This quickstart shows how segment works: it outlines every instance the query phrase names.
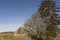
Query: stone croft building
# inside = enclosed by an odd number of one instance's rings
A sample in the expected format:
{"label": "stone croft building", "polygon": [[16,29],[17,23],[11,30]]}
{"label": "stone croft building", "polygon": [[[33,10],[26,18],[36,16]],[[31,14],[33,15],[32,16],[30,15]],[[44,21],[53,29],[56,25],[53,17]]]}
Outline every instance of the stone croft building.
{"label": "stone croft building", "polygon": [[23,27],[19,27],[14,33],[15,36],[19,36],[24,34],[24,32]]}

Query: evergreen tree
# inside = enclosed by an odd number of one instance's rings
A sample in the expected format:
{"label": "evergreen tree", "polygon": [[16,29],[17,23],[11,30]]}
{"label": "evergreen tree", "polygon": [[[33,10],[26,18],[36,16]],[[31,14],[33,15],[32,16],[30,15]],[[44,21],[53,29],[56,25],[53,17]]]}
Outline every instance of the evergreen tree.
{"label": "evergreen tree", "polygon": [[[46,23],[46,37],[48,38],[52,38],[56,37],[56,31],[58,23],[58,19],[57,21],[58,17],[57,19],[58,15],[56,11],[56,7],[57,7],[54,0],[44,0],[44,2],[43,0],[39,9],[38,10],[38,14],[39,12],[42,19],[43,20],[44,20],[45,25]],[[48,40],[48,39],[47,38],[47,40]]]}

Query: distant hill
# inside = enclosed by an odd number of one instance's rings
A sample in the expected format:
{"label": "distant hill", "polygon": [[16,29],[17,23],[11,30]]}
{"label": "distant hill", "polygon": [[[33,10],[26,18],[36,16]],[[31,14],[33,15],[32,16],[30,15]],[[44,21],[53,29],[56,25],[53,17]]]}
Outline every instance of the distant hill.
{"label": "distant hill", "polygon": [[11,31],[6,31],[8,32],[0,32],[0,34],[13,34],[15,32]]}

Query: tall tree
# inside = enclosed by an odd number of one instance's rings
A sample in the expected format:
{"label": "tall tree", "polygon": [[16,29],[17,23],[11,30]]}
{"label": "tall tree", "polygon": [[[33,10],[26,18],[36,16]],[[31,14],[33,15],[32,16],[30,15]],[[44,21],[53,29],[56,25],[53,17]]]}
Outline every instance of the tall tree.
{"label": "tall tree", "polygon": [[52,38],[56,37],[56,31],[58,23],[58,19],[57,21],[58,17],[57,19],[58,15],[56,11],[56,6],[57,8],[55,1],[53,0],[43,0],[39,9],[38,10],[38,14],[39,12],[42,19],[43,20],[44,20],[45,25],[46,23],[46,37],[48,38]]}

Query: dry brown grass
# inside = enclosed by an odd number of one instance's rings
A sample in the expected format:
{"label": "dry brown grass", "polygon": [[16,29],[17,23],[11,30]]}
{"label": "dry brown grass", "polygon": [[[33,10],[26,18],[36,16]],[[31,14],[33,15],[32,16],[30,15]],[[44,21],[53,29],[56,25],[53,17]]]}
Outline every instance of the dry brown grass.
{"label": "dry brown grass", "polygon": [[12,34],[0,34],[0,40],[31,40],[31,39],[24,35],[19,35],[21,36],[17,37]]}

